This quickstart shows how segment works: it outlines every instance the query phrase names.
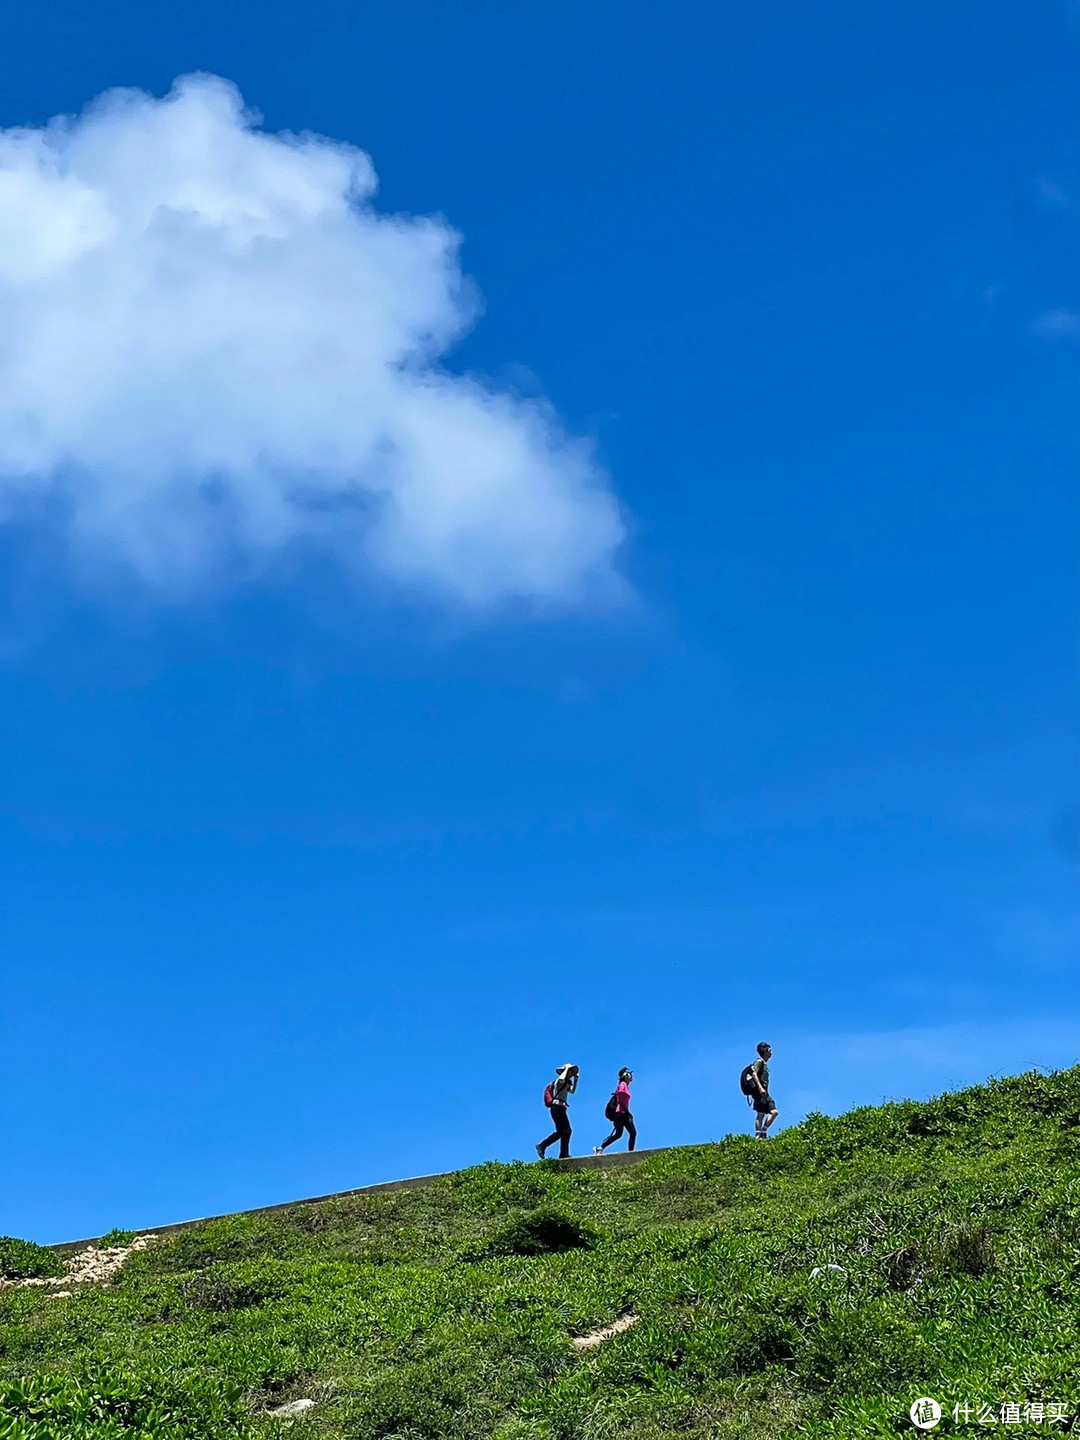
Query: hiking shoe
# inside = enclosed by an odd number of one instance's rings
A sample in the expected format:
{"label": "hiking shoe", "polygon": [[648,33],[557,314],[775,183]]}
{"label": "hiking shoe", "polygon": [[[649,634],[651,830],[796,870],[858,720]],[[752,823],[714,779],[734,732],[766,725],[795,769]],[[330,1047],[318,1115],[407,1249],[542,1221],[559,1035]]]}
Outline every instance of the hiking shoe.
{"label": "hiking shoe", "polygon": [[535,1147],[537,1155],[541,1160],[545,1158],[545,1152],[543,1147],[538,1143]]}
{"label": "hiking shoe", "polygon": [[594,1146],[592,1151],[593,1155],[599,1155],[603,1153],[602,1148],[598,1146]]}

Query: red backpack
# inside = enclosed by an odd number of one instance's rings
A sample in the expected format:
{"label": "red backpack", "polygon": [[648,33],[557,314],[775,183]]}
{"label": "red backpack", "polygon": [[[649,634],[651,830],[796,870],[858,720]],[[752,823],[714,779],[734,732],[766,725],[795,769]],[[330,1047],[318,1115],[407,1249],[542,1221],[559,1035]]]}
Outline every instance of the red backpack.
{"label": "red backpack", "polygon": [[546,1108],[551,1108],[553,1101],[553,1091],[555,1082],[551,1081],[547,1085],[544,1091],[543,1102]]}

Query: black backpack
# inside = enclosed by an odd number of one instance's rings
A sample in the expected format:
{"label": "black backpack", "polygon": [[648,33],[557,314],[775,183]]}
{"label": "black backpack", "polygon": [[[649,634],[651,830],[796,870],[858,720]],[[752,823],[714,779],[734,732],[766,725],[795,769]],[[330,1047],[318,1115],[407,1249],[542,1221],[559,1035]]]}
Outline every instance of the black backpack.
{"label": "black backpack", "polygon": [[740,1088],[743,1095],[747,1097],[749,1103],[758,1092],[753,1062],[742,1070],[740,1077]]}
{"label": "black backpack", "polygon": [[618,1115],[617,1096],[617,1092],[613,1092],[606,1106],[604,1114],[607,1120],[614,1123]]}

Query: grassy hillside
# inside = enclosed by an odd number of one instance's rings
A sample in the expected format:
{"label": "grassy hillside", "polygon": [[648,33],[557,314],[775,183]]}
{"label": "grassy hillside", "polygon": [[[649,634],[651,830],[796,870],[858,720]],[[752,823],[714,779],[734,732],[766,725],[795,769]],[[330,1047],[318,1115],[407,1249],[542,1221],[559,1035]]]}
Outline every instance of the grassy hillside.
{"label": "grassy hillside", "polygon": [[[205,1440],[287,1434],[291,1440],[481,1440],[647,1440],[915,1435],[906,1413],[916,1395],[936,1396],[948,1409],[935,1434],[954,1433],[953,1404],[1056,1403],[1080,1412],[1080,1070],[1004,1080],[932,1101],[863,1109],[835,1120],[817,1116],[763,1144],[748,1136],[670,1152],[621,1169],[567,1172],[552,1164],[483,1165],[425,1189],[292,1209],[277,1216],[208,1223],[134,1257],[113,1282],[58,1301],[28,1289],[0,1294],[0,1440]],[[571,1340],[626,1314],[640,1317],[634,1327],[580,1355]],[[300,1395],[318,1402],[305,1418],[268,1419],[266,1409]],[[1064,1427],[1029,1420],[1007,1425],[1010,1434],[1054,1434]],[[830,1263],[844,1268],[811,1278],[811,1268]]]}

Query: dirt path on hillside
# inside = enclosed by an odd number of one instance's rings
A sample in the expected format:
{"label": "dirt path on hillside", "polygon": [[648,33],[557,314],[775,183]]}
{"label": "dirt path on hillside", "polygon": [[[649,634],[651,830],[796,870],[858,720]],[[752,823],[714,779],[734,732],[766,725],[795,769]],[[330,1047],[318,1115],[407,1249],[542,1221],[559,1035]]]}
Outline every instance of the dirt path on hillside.
{"label": "dirt path on hillside", "polygon": [[620,1317],[609,1325],[600,1328],[584,1336],[576,1337],[571,1341],[578,1354],[585,1354],[598,1347],[609,1339],[626,1332],[638,1323],[640,1317],[634,1314],[628,1314]]}

